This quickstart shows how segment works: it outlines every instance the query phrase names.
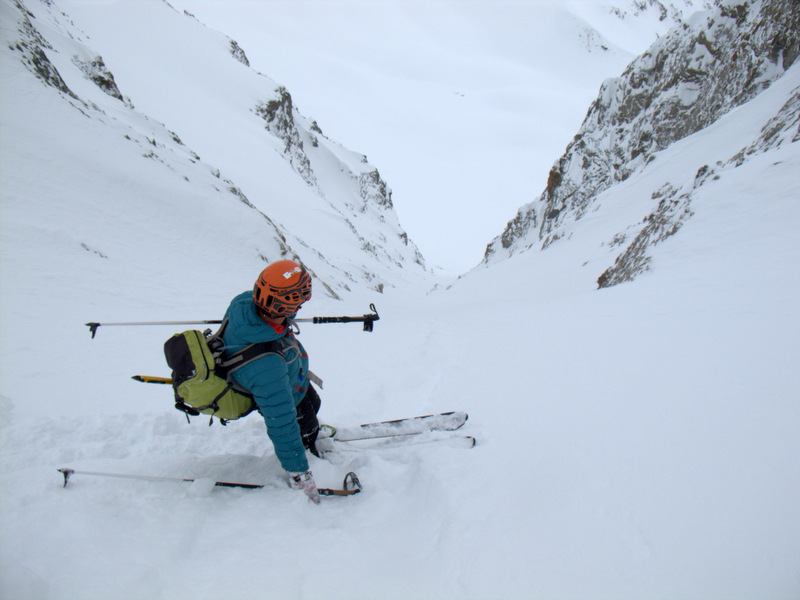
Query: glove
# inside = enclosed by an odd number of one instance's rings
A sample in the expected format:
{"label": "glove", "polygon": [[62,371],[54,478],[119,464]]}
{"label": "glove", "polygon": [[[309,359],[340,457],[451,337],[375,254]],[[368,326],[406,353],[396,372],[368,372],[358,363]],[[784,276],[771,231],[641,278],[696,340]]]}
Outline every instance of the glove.
{"label": "glove", "polygon": [[293,489],[302,491],[316,504],[320,504],[320,496],[315,482],[313,478],[312,472],[309,470],[302,473],[289,473],[290,477],[290,485]]}

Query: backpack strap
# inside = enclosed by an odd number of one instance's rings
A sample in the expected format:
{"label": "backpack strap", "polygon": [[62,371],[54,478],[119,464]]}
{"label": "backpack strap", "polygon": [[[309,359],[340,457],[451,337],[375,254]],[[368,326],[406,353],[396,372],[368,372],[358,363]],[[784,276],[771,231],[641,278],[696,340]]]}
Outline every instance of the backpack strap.
{"label": "backpack strap", "polygon": [[221,355],[216,358],[216,362],[217,370],[222,369],[228,375],[267,354],[276,354],[284,358],[281,344],[277,341],[266,342],[251,344],[240,350],[231,354],[224,359]]}
{"label": "backpack strap", "polygon": [[268,354],[276,354],[285,359],[281,343],[276,340],[251,344],[224,357],[225,346],[224,334],[229,322],[228,317],[224,318],[220,327],[214,334],[209,336],[207,340],[208,345],[211,350],[215,360],[215,372],[220,376],[226,379],[231,387],[249,394],[249,392],[236,385],[231,376],[233,372]]}

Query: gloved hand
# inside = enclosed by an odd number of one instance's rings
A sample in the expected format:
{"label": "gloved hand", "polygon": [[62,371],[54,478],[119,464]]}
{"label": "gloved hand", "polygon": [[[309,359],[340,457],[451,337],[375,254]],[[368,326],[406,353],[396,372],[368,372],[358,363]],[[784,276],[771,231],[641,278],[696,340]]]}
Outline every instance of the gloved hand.
{"label": "gloved hand", "polygon": [[309,470],[302,473],[289,473],[290,477],[290,486],[294,489],[303,491],[315,504],[320,504],[320,496],[315,482],[313,478],[312,472]]}

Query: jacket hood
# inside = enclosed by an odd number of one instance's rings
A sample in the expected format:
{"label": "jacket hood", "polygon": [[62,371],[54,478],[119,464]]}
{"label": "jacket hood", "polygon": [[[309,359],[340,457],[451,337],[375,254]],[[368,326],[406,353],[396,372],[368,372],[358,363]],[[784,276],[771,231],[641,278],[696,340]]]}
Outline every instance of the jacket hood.
{"label": "jacket hood", "polygon": [[247,344],[273,341],[283,336],[285,330],[280,332],[270,325],[264,322],[257,314],[252,292],[248,291],[236,296],[229,307],[226,316],[229,320],[229,330],[237,339],[242,340]]}

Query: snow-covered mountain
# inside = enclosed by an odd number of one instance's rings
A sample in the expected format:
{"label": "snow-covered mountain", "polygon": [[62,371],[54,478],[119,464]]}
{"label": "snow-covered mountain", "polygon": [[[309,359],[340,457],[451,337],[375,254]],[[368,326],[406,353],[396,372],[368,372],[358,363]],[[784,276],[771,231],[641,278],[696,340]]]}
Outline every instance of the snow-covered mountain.
{"label": "snow-covered mountain", "polygon": [[[800,8],[795,1],[761,0],[742,3],[726,3],[711,12],[699,13],[654,43],[649,50],[630,64],[621,77],[605,81],[581,128],[551,169],[544,190],[536,201],[522,207],[503,233],[487,246],[485,264],[531,249],[543,250],[562,238],[569,237],[571,225],[600,207],[603,192],[634,175],[656,171],[659,153],[675,142],[711,125],[721,116],[756,96],[784,74],[800,53]],[[616,255],[612,265],[597,275],[600,288],[629,280],[649,267],[651,247],[677,232],[693,213],[692,203],[696,188],[719,177],[718,171],[739,166],[752,155],[797,138],[796,124],[799,105],[796,96],[770,114],[762,116],[762,129],[740,147],[724,149],[721,157],[686,166],[689,171],[676,175],[677,179],[664,181],[654,178],[655,187],[644,195],[617,200],[638,207],[631,212],[633,219],[606,241]]]}
{"label": "snow-covered mountain", "polygon": [[[252,273],[265,262],[289,255],[305,262],[321,284],[317,290],[335,298],[353,286],[368,285],[374,289],[429,278],[422,256],[402,229],[395,214],[388,185],[363,155],[344,148],[324,135],[318,124],[303,117],[293,105],[289,90],[249,68],[245,51],[233,40],[209,29],[165,2],[125,3],[121,6],[77,4],[69,15],[52,2],[3,2],[4,72],[15,80],[15,89],[4,116],[37,152],[36,162],[48,171],[39,178],[7,156],[4,161],[5,203],[29,210],[16,194],[36,190],[30,179],[59,188],[71,210],[85,214],[85,231],[72,231],[63,250],[82,245],[112,266],[119,258],[113,246],[135,229],[152,247],[162,245],[160,255],[175,257],[175,264],[201,263],[204,252],[223,252]],[[91,194],[84,193],[87,169],[94,184],[107,186],[119,219],[111,220],[93,208]],[[175,233],[189,221],[197,222],[197,236],[175,243]],[[39,120],[45,114],[56,120],[51,127],[41,127]],[[16,212],[8,211],[5,225],[13,229]],[[347,250],[355,245],[363,251],[355,260]],[[339,240],[337,246],[318,239],[317,232],[325,230],[324,240]],[[137,185],[129,188],[118,179],[136,179]],[[37,191],[35,202],[48,202],[46,195]],[[131,208],[140,219],[122,217]],[[173,208],[165,215],[160,209],[165,203]],[[91,164],[100,157],[108,164]]]}
{"label": "snow-covered mountain", "polygon": [[171,5],[194,14],[200,21],[235,38],[247,50],[252,66],[285,84],[304,113],[315,117],[330,136],[366,153],[393,188],[399,220],[431,265],[441,266],[453,277],[480,263],[486,245],[540,185],[542,178],[579,126],[603,79],[618,75],[632,59],[675,24],[675,19],[691,15],[691,4],[702,8],[702,1],[663,3],[670,15],[661,20],[662,10],[658,3],[620,2],[615,6],[595,0],[572,2],[314,2],[312,11],[300,3],[250,2],[233,10],[224,1],[174,0]]}

